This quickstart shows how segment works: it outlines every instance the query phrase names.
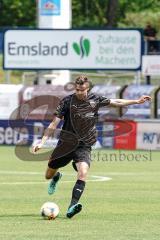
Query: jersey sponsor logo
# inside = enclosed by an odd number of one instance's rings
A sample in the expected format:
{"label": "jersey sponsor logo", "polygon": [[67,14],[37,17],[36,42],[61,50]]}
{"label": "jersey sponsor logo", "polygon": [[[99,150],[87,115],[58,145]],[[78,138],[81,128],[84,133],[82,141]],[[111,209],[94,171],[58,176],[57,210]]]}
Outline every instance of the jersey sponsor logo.
{"label": "jersey sponsor logo", "polygon": [[89,101],[89,102],[92,108],[95,108],[96,106],[96,102],[92,100]]}

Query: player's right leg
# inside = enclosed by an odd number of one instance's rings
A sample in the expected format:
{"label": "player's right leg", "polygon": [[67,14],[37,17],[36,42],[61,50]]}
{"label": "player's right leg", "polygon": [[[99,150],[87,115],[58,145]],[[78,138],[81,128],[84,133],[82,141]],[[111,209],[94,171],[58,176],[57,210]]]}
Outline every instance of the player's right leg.
{"label": "player's right leg", "polygon": [[52,154],[48,163],[48,167],[46,173],[46,177],[47,179],[51,179],[52,177],[52,179],[49,184],[48,189],[48,194],[50,195],[54,193],[56,189],[57,185],[57,184],[61,178],[62,176],[62,175],[59,171],[58,173],[58,169],[65,166],[71,161],[72,157],[72,153],[69,154],[62,157],[58,158],[55,159]]}
{"label": "player's right leg", "polygon": [[61,179],[62,175],[59,171],[58,173],[58,169],[55,169],[48,167],[46,171],[45,178],[47,179],[51,179],[51,180],[48,186],[48,194],[50,195],[54,193],[56,189],[58,181]]}
{"label": "player's right leg", "polygon": [[48,167],[47,167],[45,175],[45,177],[47,180],[53,178],[56,174],[58,170],[59,169],[55,169]]}

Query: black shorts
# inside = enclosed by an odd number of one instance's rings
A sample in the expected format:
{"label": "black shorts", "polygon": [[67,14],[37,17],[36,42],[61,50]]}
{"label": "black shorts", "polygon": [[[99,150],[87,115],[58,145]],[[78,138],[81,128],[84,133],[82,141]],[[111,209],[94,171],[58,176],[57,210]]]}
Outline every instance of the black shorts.
{"label": "black shorts", "polygon": [[54,169],[60,168],[65,166],[70,163],[71,159],[72,160],[76,163],[81,162],[86,162],[90,168],[91,156],[91,147],[85,146],[78,146],[75,150],[70,153],[59,158],[54,158],[54,153],[56,149],[55,149],[51,155],[50,159],[49,160],[48,167]]}

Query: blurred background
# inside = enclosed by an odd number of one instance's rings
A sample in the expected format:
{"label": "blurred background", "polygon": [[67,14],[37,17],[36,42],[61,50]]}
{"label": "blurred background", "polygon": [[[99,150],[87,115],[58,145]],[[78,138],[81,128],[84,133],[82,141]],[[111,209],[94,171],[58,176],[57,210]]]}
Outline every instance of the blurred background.
{"label": "blurred background", "polygon": [[[160,0],[25,0],[0,0],[0,164],[0,239],[7,240],[60,240],[64,239],[69,240],[99,239],[104,240],[160,240],[160,216],[159,212],[160,186],[160,87]],[[92,154],[92,163],[87,182],[87,187],[82,199],[83,211],[72,221],[66,220],[66,213],[74,181],[78,178],[70,163],[62,169],[63,177],[58,187],[58,192],[51,196],[47,194],[47,182],[44,178],[44,173],[47,166],[48,158],[57,142],[56,136],[46,141],[46,148],[36,154],[32,154],[32,145],[42,137],[44,130],[53,118],[53,112],[61,99],[74,91],[73,81],[81,74],[86,74],[93,83],[91,92],[111,98],[137,99],[144,94],[152,96],[152,101],[141,105],[133,105],[123,109],[104,108],[100,109],[97,126],[98,138]],[[40,208],[45,201],[54,201],[60,208],[60,216],[54,221],[42,221],[40,214]],[[44,46],[53,46],[55,53],[51,56],[49,51],[44,51],[45,57],[41,55],[42,42]]]}
{"label": "blurred background", "polygon": [[[32,128],[26,124],[21,131],[17,134],[15,129],[19,126],[19,122],[12,124],[11,122],[17,120],[18,115],[13,114],[15,109],[24,113],[27,107],[26,103],[37,97],[47,95],[52,96],[56,96],[60,99],[72,92],[73,88],[66,84],[73,81],[80,74],[86,74],[93,82],[93,87],[91,91],[110,98],[117,98],[136,99],[145,94],[152,96],[152,102],[141,105],[133,105],[124,110],[104,109],[100,110],[100,123],[96,126],[99,132],[106,132],[105,136],[99,135],[97,143],[97,147],[116,149],[152,149],[156,150],[160,149],[160,86],[159,82],[160,76],[160,4],[158,0],[135,1],[123,0],[97,0],[93,1],[85,0],[80,1],[76,0],[41,0],[37,1],[1,0],[0,5],[1,18],[0,19],[0,119],[1,134],[0,145],[15,145],[19,140],[27,139],[27,143],[31,144],[35,141],[40,138],[43,133],[44,129],[52,118],[52,110],[50,115],[46,115],[48,108],[43,103],[37,108],[37,103],[33,101],[32,110],[38,108],[34,111],[24,114],[25,118],[31,121]],[[107,31],[123,30],[134,29],[140,31],[142,40],[140,44],[140,55],[141,63],[139,68],[135,69],[129,69],[125,66],[121,69],[111,69],[106,66],[104,69],[85,69],[78,70],[78,69],[67,70],[55,69],[36,69],[28,70],[27,68],[22,70],[13,68],[4,69],[3,58],[4,57],[3,40],[7,29],[54,29],[81,29],[81,32],[93,29],[98,30],[105,30],[107,35]],[[133,130],[120,136],[115,136],[114,129],[121,125],[120,119],[129,122]],[[107,136],[107,131],[113,130],[113,137]]]}

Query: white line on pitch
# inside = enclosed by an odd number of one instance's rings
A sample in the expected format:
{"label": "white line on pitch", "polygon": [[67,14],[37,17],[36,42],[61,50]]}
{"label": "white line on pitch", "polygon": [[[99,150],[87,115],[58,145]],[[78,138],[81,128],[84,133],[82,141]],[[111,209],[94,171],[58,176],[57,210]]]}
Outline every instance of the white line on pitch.
{"label": "white line on pitch", "polygon": [[[116,176],[114,175],[121,176],[131,176],[134,175],[132,176],[136,175],[134,176],[142,175],[157,174],[159,174],[159,172],[106,172],[107,175],[111,175]],[[0,174],[9,175],[44,175],[44,173],[42,172],[33,172],[27,171],[29,172],[25,171],[12,171],[0,170]],[[64,173],[64,175],[71,176],[75,176],[75,173],[72,174],[68,173]],[[101,172],[96,174],[103,174],[101,175],[105,174],[105,172]]]}
{"label": "white line on pitch", "polygon": [[[26,182],[22,181],[24,182],[1,182],[0,185],[18,185],[31,184],[29,185],[36,184],[46,184],[49,182],[38,181],[40,182],[35,181],[34,183],[34,181],[30,182]],[[90,176],[93,177],[97,177],[97,179],[92,179],[86,181],[88,182],[99,182],[108,181],[112,179],[108,177],[96,176]],[[76,182],[73,180],[69,180],[71,181],[65,180],[67,181],[62,181],[60,182],[67,183]]]}
{"label": "white line on pitch", "polygon": [[[46,184],[49,182],[3,182],[1,183],[0,184],[1,185],[23,185],[27,184],[27,185],[42,184]],[[87,180],[87,182],[96,182],[107,181],[111,180],[111,178],[107,178],[107,176],[104,181],[104,179],[100,180],[100,179],[91,180]],[[74,181],[62,181],[60,182],[67,183],[76,182]]]}
{"label": "white line on pitch", "polygon": [[[23,181],[19,182],[1,182],[0,185],[15,185],[32,184],[45,184],[49,182],[43,181],[38,181],[40,182],[34,181],[30,182],[28,181]],[[29,172],[7,171],[0,171],[1,174],[6,174],[23,175],[40,175],[43,173],[37,172]],[[90,179],[86,181],[88,182],[97,182],[108,181],[112,179],[110,177],[94,175],[89,176],[94,179]],[[74,180],[65,180],[67,181],[62,181],[63,183],[67,183],[74,182]],[[75,174],[69,174],[65,173],[64,175],[75,176]]]}
{"label": "white line on pitch", "polygon": [[43,175],[43,173],[41,172],[30,172],[24,171],[26,172],[22,171],[5,171],[1,170],[0,173],[0,174],[4,174],[8,175],[6,174],[17,175]]}

